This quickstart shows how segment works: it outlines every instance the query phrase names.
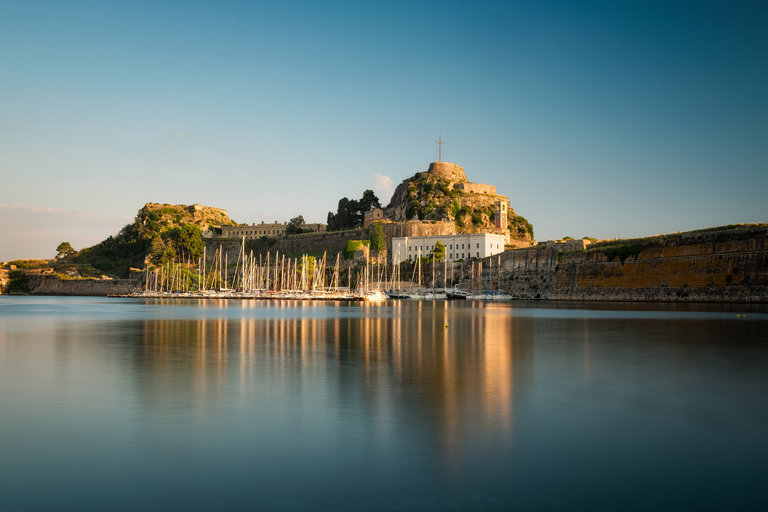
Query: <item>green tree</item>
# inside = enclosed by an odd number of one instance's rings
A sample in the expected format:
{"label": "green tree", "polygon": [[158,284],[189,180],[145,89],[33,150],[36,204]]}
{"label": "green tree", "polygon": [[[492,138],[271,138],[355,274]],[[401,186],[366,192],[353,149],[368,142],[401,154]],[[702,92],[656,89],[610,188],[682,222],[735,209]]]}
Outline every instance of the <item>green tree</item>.
{"label": "green tree", "polygon": [[75,263],[89,264],[95,268],[114,273],[123,277],[128,277],[129,267],[141,267],[144,263],[145,257],[152,247],[152,243],[150,238],[141,234],[136,224],[128,224],[114,237],[110,236],[105,240],[94,246],[85,248],[72,256]]}
{"label": "green tree", "polygon": [[162,238],[166,243],[166,248],[163,254],[163,261],[170,259],[175,260],[178,256],[183,259],[188,257],[193,260],[197,259],[202,255],[204,244],[202,238],[202,233],[199,227],[195,225],[186,225],[173,228],[163,233]]}
{"label": "green tree", "polygon": [[56,247],[57,254],[56,258],[58,259],[70,256],[76,252],[72,247],[69,242],[62,242]]}
{"label": "green tree", "polygon": [[336,215],[329,211],[328,218],[328,222],[327,231],[337,231],[346,229],[349,223],[348,216],[349,198],[344,197],[339,200]]}
{"label": "green tree", "polygon": [[374,208],[381,208],[381,204],[378,198],[372,190],[369,189],[364,191],[362,198],[359,202],[360,208],[363,214],[368,211]]}
{"label": "green tree", "polygon": [[445,255],[445,246],[442,242],[438,240],[435,244],[435,248],[431,251],[432,257],[436,262],[440,262],[444,259]]}
{"label": "green tree", "polygon": [[364,218],[364,213],[373,208],[380,208],[381,206],[379,199],[372,190],[366,190],[360,200],[349,199],[345,197],[339,200],[336,214],[329,212],[327,218],[327,231],[335,231],[354,228],[362,225]]}
{"label": "green tree", "polygon": [[297,217],[290,219],[286,228],[286,234],[299,234],[303,232],[302,227],[305,223],[303,216],[299,215]]}

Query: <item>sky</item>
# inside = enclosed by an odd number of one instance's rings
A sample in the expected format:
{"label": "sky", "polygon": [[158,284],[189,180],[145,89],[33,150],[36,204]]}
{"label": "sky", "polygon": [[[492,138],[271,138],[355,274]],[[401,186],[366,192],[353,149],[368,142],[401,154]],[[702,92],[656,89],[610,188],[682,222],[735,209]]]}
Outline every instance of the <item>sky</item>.
{"label": "sky", "polygon": [[438,160],[438,137],[443,137],[442,159],[464,167],[470,181],[494,185],[534,227],[536,240],[571,237],[628,238],[732,224],[768,221],[768,2],[651,0],[454,2],[229,1],[0,1],[0,260],[54,257],[57,244],[68,240],[76,250],[118,233],[145,203],[200,204],[224,208],[237,223],[285,221],[302,214],[307,222],[323,222],[342,197],[357,198],[371,188],[386,205],[396,185]]}

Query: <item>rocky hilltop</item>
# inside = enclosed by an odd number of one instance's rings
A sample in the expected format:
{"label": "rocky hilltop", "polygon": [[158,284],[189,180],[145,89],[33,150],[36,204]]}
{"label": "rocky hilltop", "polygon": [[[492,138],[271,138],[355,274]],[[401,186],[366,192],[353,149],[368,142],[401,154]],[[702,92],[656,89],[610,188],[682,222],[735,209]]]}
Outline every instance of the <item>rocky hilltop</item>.
{"label": "rocky hilltop", "polygon": [[86,264],[119,277],[127,277],[131,267],[142,268],[147,264],[161,265],[170,262],[189,259],[196,261],[203,249],[202,231],[219,229],[223,226],[236,224],[229,217],[226,210],[197,204],[189,205],[182,205],[147,203],[139,210],[133,223],[125,226],[116,236],[112,236],[96,245],[82,250],[68,259],[74,263]]}
{"label": "rocky hilltop", "polygon": [[[385,217],[398,222],[411,220],[434,221],[443,221],[453,223],[457,233],[470,233],[491,232],[510,235],[510,239],[514,242],[530,243],[533,239],[533,227],[525,218],[517,214],[511,207],[508,197],[497,194],[495,186],[469,182],[464,169],[456,164],[445,162],[433,162],[426,172],[418,173],[402,182],[396,189],[389,204],[385,210]],[[507,206],[508,224],[507,231],[495,226],[495,205],[498,201]]]}
{"label": "rocky hilltop", "polygon": [[138,212],[135,223],[140,230],[146,232],[157,232],[157,234],[166,229],[188,225],[195,225],[204,231],[214,227],[218,227],[237,224],[228,216],[227,210],[198,204],[188,205],[180,205],[153,203],[147,203]]}

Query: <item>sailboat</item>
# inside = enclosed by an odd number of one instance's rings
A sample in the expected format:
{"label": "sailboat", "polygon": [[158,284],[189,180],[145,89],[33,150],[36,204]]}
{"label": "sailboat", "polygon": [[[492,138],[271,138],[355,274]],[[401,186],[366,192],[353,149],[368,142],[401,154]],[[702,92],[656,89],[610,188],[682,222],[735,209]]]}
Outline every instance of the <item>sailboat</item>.
{"label": "sailboat", "polygon": [[399,265],[393,262],[392,277],[390,284],[390,291],[386,292],[387,298],[398,300],[411,298],[409,294],[404,291],[401,287],[400,269]]}

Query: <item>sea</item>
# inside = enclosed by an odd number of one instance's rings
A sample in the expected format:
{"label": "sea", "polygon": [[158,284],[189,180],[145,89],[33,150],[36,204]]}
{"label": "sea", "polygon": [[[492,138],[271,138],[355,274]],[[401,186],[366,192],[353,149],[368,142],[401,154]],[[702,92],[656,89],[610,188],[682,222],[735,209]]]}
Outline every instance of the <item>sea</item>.
{"label": "sea", "polygon": [[545,301],[391,301],[382,303],[0,296],[0,510],[7,511],[606,511],[768,511],[768,305],[549,302]]}

